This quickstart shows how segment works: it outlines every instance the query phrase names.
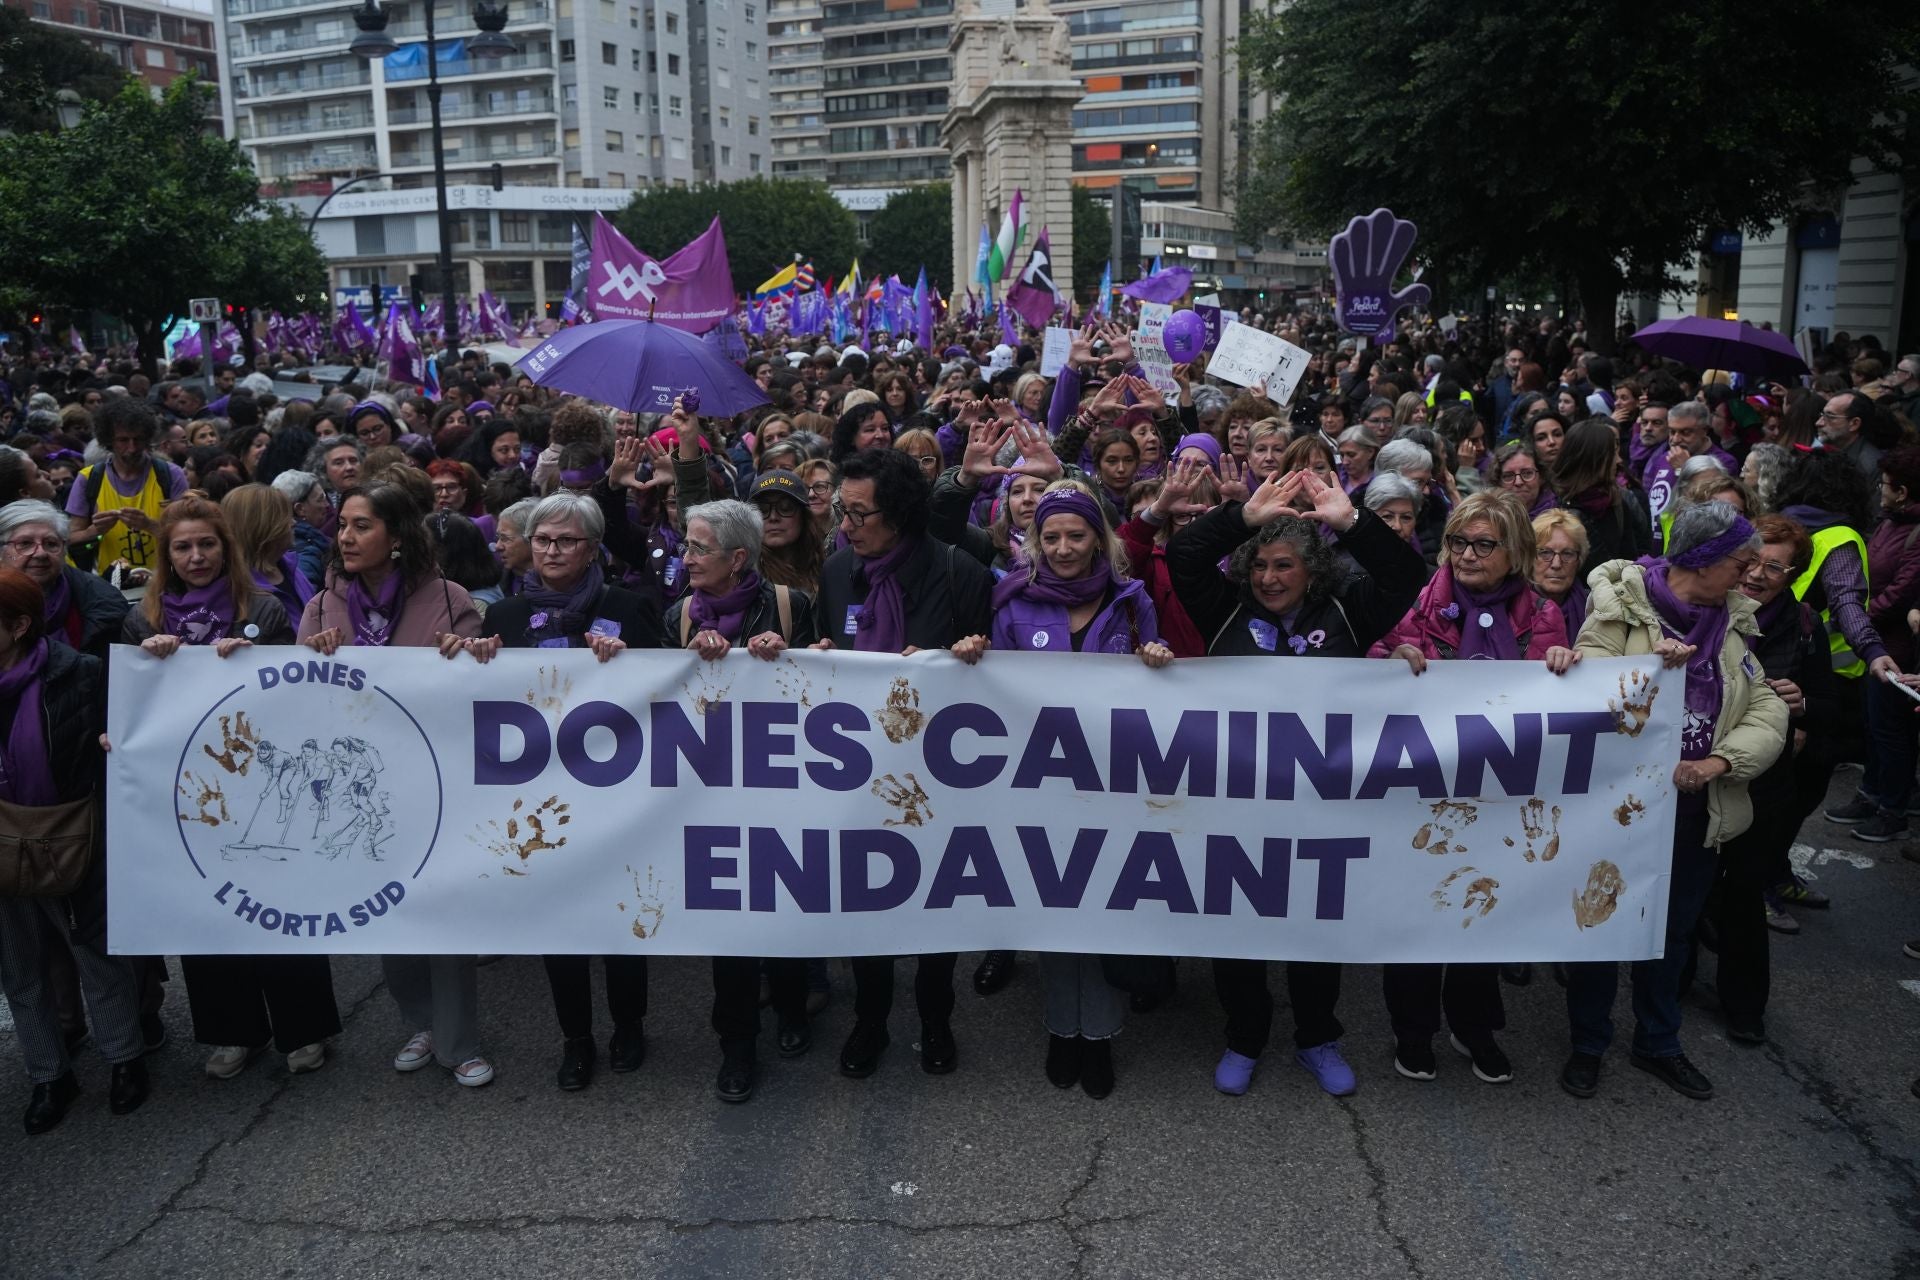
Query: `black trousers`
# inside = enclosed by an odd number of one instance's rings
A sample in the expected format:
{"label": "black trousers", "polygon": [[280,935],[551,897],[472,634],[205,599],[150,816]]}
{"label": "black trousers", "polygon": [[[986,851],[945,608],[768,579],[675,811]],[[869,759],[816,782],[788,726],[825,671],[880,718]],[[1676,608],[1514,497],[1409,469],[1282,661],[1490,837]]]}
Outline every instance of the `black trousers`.
{"label": "black trousers", "polygon": [[[1784,755],[1748,788],[1754,811],[1751,827],[1721,847],[1712,892],[1706,914],[1718,938],[1718,961],[1715,978],[1719,999],[1727,1015],[1762,1017],[1770,994],[1770,932],[1764,920],[1764,891],[1786,880],[1792,871],[1788,851],[1800,828],[1802,801],[1795,788],[1801,761]],[[1698,941],[1690,941],[1689,958],[1680,976],[1679,989],[1684,994],[1691,985],[1697,961]]]}
{"label": "black trousers", "polygon": [[[917,1011],[923,1023],[942,1024],[950,1020],[955,1001],[952,985],[958,953],[933,953],[918,956],[915,983]],[[850,961],[855,983],[855,1012],[857,1020],[863,1022],[884,1022],[889,1014],[893,1003],[895,957],[855,957]]]}
{"label": "black trousers", "polygon": [[[558,955],[542,957],[562,1034],[567,1040],[593,1036],[592,986],[590,968],[592,957],[579,955]],[[647,1014],[648,973],[646,956],[610,955],[602,958],[605,970],[608,1006],[615,1030],[638,1026]]]}
{"label": "black trousers", "polygon": [[[1212,962],[1216,994],[1226,1014],[1226,1048],[1251,1059],[1260,1057],[1269,1040],[1274,1005],[1267,983],[1267,961],[1215,958]],[[1296,1048],[1305,1049],[1340,1039],[1344,1029],[1335,1015],[1341,980],[1341,965],[1329,963],[1290,961],[1285,966],[1289,1001],[1293,1009]]]}
{"label": "black trousers", "polygon": [[1441,1030],[1443,1011],[1446,1025],[1456,1034],[1469,1035],[1500,1031],[1505,1025],[1497,964],[1390,964],[1383,967],[1383,991],[1396,1039],[1412,1041],[1429,1040]]}
{"label": "black trousers", "polygon": [[280,1053],[288,1053],[341,1032],[328,957],[300,955],[250,956],[181,956],[195,1040],[204,1045],[258,1047],[271,1042]]}
{"label": "black trousers", "polygon": [[[754,1058],[759,1025],[759,976],[763,961],[752,957],[714,957],[712,961],[714,993],[711,1021],[725,1054]],[[782,1023],[803,1023],[806,1019],[805,1005],[807,992],[806,960],[802,958],[774,958],[764,961],[777,1019]]]}

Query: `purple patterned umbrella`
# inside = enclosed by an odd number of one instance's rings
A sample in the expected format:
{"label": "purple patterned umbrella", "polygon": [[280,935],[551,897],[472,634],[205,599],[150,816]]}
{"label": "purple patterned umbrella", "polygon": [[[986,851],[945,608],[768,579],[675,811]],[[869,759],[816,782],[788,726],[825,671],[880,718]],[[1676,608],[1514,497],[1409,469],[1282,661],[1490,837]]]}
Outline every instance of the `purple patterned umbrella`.
{"label": "purple patterned umbrella", "polygon": [[1789,379],[1808,372],[1807,366],[1789,339],[1774,331],[1757,329],[1747,322],[1699,316],[1686,316],[1652,323],[1634,333],[1631,340],[1646,351],[1702,370],[1717,369],[1777,380]]}
{"label": "purple patterned umbrella", "polygon": [[539,384],[635,412],[670,413],[676,398],[689,390],[699,396],[698,414],[724,418],[770,402],[744,370],[698,336],[662,323],[636,319],[603,321],[569,327],[544,339],[514,366]]}

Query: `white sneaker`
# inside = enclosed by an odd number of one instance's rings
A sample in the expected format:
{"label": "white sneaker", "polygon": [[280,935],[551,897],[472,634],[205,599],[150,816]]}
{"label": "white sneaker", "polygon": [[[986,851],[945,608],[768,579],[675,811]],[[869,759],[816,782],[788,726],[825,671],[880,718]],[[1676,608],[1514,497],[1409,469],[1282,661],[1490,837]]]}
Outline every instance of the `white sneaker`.
{"label": "white sneaker", "polygon": [[409,1039],[393,1060],[394,1070],[401,1072],[411,1072],[421,1069],[433,1061],[433,1044],[431,1031],[419,1031]]}
{"label": "white sneaker", "polygon": [[326,1052],[324,1042],[317,1042],[295,1050],[287,1055],[287,1066],[291,1074],[309,1073],[319,1070],[326,1063]]}
{"label": "white sneaker", "polygon": [[468,1087],[479,1087],[488,1084],[494,1077],[494,1069],[485,1058],[475,1057],[464,1062],[454,1069],[455,1081],[460,1085]]}
{"label": "white sneaker", "polygon": [[231,1079],[240,1074],[260,1049],[241,1046],[223,1046],[215,1049],[206,1062],[205,1071],[208,1076],[218,1079]]}

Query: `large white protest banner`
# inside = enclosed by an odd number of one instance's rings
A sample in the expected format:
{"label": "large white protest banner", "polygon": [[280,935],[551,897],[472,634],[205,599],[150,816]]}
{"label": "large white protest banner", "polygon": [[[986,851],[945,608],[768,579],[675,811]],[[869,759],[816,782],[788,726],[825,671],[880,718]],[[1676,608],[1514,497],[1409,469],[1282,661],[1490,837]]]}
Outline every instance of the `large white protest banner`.
{"label": "large white protest banner", "polygon": [[194,647],[163,661],[119,646],[112,651],[108,831],[112,950],[123,954],[317,952],[854,955],[992,948],[1367,961],[1631,959],[1660,953],[1667,895],[1681,696],[1652,661],[1590,661],[1557,678],[1538,664],[1435,663],[1418,678],[1396,661],[1205,659],[1151,671],[1127,656],[990,653],[974,668],[942,652],[903,657],[804,651],[767,663],[736,654],[709,664],[686,652],[630,651],[601,666],[585,651],[505,651],[487,666],[422,650],[244,649],[226,660]]}

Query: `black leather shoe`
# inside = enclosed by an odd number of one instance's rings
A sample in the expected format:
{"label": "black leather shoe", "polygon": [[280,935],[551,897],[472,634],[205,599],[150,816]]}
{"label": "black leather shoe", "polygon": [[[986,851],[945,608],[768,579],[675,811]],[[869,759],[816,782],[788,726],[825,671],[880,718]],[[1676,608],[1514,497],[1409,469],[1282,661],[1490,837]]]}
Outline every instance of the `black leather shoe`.
{"label": "black leather shoe", "polygon": [[805,1054],[810,1047],[812,1036],[809,1022],[803,1018],[794,1022],[782,1021],[779,1025],[777,1035],[778,1052],[782,1058],[794,1058]]}
{"label": "black leather shoe", "polygon": [[150,1093],[150,1082],[144,1060],[137,1060],[113,1066],[109,1096],[111,1112],[116,1115],[126,1115],[138,1109],[147,1099]]}
{"label": "black leather shoe", "polygon": [[1652,1057],[1635,1053],[1630,1056],[1634,1066],[1651,1074],[1684,1096],[1698,1100],[1709,1100],[1713,1095],[1713,1085],[1683,1054],[1666,1057]]}
{"label": "black leather shoe", "polygon": [[993,950],[985,953],[973,976],[973,986],[977,993],[983,996],[990,995],[1005,987],[1011,980],[1015,967],[1015,952],[1008,950]]}
{"label": "black leather shoe", "polygon": [[856,1022],[843,1047],[840,1057],[840,1072],[849,1078],[864,1078],[871,1075],[877,1067],[880,1056],[891,1040],[884,1022]]}
{"label": "black leather shoe", "polygon": [[1111,1054],[1111,1041],[1103,1040],[1083,1040],[1080,1069],[1080,1085],[1089,1098],[1103,1099],[1110,1095],[1115,1085],[1115,1078]]}
{"label": "black leather shoe", "polygon": [[1767,1040],[1763,1019],[1758,1015],[1743,1015],[1727,1014],[1725,1020],[1726,1031],[1730,1040],[1738,1043],[1757,1046],[1766,1044]]}
{"label": "black leather shoe", "polygon": [[1069,1037],[1050,1034],[1045,1070],[1048,1080],[1057,1088],[1069,1088],[1080,1079],[1083,1041],[1077,1036]]}
{"label": "black leather shoe", "polygon": [[637,1070],[645,1060],[645,1042],[643,1029],[638,1023],[630,1027],[617,1028],[610,1039],[608,1047],[610,1069],[616,1073],[627,1073]]}
{"label": "black leather shoe", "polygon": [[730,1055],[725,1057],[716,1078],[715,1089],[719,1099],[728,1103],[742,1103],[750,1099],[754,1090],[755,1076],[755,1062],[750,1058]]}
{"label": "black leather shoe", "polygon": [[957,1064],[957,1046],[948,1023],[922,1024],[921,1053],[923,1071],[929,1074],[947,1074],[952,1072]]}
{"label": "black leather shoe", "polygon": [[564,1043],[563,1059],[557,1074],[557,1086],[564,1091],[577,1091],[585,1089],[590,1083],[593,1075],[597,1052],[595,1043],[591,1036],[567,1039]]}
{"label": "black leather shoe", "polygon": [[1574,1052],[1564,1065],[1560,1078],[1561,1087],[1570,1095],[1580,1098],[1592,1098],[1597,1092],[1602,1060],[1598,1055]]}
{"label": "black leather shoe", "polygon": [[50,1131],[61,1123],[80,1090],[77,1079],[71,1070],[53,1082],[35,1085],[24,1118],[25,1132],[29,1135],[37,1135]]}

